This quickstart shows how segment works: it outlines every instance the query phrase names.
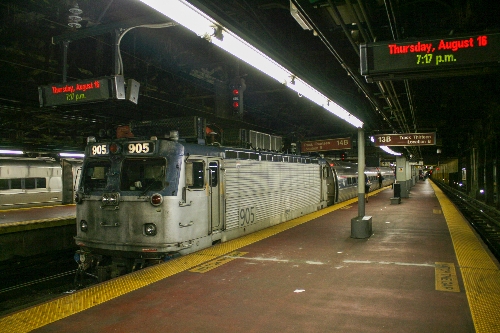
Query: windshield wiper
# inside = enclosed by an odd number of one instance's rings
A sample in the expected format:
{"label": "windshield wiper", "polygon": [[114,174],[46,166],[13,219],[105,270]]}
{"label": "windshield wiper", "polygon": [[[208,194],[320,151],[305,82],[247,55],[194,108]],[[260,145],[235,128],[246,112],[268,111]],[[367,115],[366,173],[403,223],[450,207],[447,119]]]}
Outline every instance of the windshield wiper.
{"label": "windshield wiper", "polygon": [[140,196],[144,196],[146,193],[147,192],[151,189],[154,184],[158,182],[162,182],[161,181],[160,179],[154,179],[143,191]]}

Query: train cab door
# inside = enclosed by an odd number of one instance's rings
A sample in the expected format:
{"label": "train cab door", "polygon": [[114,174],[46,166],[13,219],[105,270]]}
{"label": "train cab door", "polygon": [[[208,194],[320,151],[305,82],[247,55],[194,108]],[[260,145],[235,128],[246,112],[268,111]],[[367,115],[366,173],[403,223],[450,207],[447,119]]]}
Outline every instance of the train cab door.
{"label": "train cab door", "polygon": [[333,169],[330,165],[326,165],[324,166],[323,167],[323,176],[326,180],[327,194],[327,205],[330,206],[334,204],[338,201],[338,193],[337,188],[338,190],[337,181],[337,177],[334,167]]}
{"label": "train cab door", "polygon": [[330,166],[331,174],[331,185],[332,189],[330,193],[329,191],[329,203],[330,201],[330,195],[332,199],[332,203],[330,204],[333,204],[339,201],[339,191],[338,176],[336,171],[335,168],[331,167]]}
{"label": "train cab door", "polygon": [[73,178],[74,180],[73,171],[73,167],[71,163],[64,159],[61,161],[62,167],[62,204],[70,204],[74,203],[74,189]]}
{"label": "train cab door", "polygon": [[210,213],[209,211],[210,228],[212,233],[223,229],[223,220],[224,213],[223,206],[224,202],[223,197],[223,188],[222,184],[223,180],[223,172],[221,172],[221,159],[217,158],[208,158],[208,165],[209,205]]}

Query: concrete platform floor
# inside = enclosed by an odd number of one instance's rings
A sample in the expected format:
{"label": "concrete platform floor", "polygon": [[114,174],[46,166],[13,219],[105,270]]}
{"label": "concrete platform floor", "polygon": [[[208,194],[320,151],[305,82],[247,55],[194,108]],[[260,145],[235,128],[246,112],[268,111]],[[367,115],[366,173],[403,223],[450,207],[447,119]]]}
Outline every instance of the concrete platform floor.
{"label": "concrete platform floor", "polygon": [[391,205],[392,190],[388,188],[372,196],[366,206],[366,215],[371,215],[373,220],[373,235],[365,239],[351,239],[350,220],[357,215],[357,202],[280,233],[239,249],[244,255],[203,273],[193,272],[186,270],[39,328],[34,332],[281,332],[474,332],[475,330],[461,276],[457,268],[456,286],[454,291],[436,291],[436,262],[442,262],[457,266],[457,260],[448,228],[439,203],[429,182],[420,181],[412,188],[410,196],[397,205]]}
{"label": "concrete platform floor", "polygon": [[63,218],[72,217],[76,217],[76,204],[70,204],[68,205],[62,205],[46,206],[26,208],[4,210],[0,210],[0,227],[4,224],[19,222],[26,223],[30,221],[35,221],[49,219]]}

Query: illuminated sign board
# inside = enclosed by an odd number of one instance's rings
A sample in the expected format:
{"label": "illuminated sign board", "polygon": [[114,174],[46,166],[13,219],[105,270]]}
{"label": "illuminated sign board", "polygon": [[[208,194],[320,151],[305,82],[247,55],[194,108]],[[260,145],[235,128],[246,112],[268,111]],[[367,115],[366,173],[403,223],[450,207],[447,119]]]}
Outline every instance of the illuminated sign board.
{"label": "illuminated sign board", "polygon": [[44,86],[38,87],[40,106],[42,107],[63,105],[74,104],[87,103],[106,100],[112,98],[121,99],[125,99],[124,81],[122,76],[114,76],[112,77],[107,77],[62,83],[56,83]]}
{"label": "illuminated sign board", "polygon": [[306,141],[301,143],[301,152],[312,152],[323,151],[338,150],[351,149],[352,145],[351,144],[351,138],[339,138],[337,139],[331,139],[312,141]]}
{"label": "illuminated sign board", "polygon": [[425,71],[435,71],[476,67],[497,64],[500,60],[500,34],[481,35],[426,40],[379,42],[360,45],[361,59],[361,74],[365,76],[372,76],[387,74],[407,73]]}
{"label": "illuminated sign board", "polygon": [[411,146],[436,145],[436,132],[430,133],[416,133],[394,134],[388,134],[374,135],[376,147],[385,146]]}

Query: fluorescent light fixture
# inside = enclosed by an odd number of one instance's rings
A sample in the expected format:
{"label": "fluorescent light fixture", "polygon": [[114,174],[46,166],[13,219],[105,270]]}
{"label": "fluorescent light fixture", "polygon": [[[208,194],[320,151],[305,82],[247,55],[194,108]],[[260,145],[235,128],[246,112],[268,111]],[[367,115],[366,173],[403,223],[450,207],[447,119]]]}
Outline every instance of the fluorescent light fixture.
{"label": "fluorescent light fixture", "polygon": [[11,150],[0,150],[0,154],[5,154],[16,155],[20,155],[24,154],[23,151]]}
{"label": "fluorescent light fixture", "polygon": [[313,30],[312,26],[308,23],[306,19],[302,14],[292,2],[291,0],[290,1],[290,12],[292,16],[299,24],[304,30]]}
{"label": "fluorescent light fixture", "polygon": [[279,64],[268,56],[223,26],[218,22],[201,11],[185,0],[140,0],[144,3],[200,36],[204,38],[252,66],[305,97],[356,127],[363,128],[363,122],[352,115],[344,109],[291,72]]}
{"label": "fluorescent light fixture", "polygon": [[59,153],[59,156],[62,157],[66,157],[83,158],[84,156],[84,154],[82,153]]}
{"label": "fluorescent light fixture", "polygon": [[380,146],[381,149],[388,153],[393,155],[398,156],[402,155],[402,153],[399,153],[394,151],[388,147],[386,146]]}

